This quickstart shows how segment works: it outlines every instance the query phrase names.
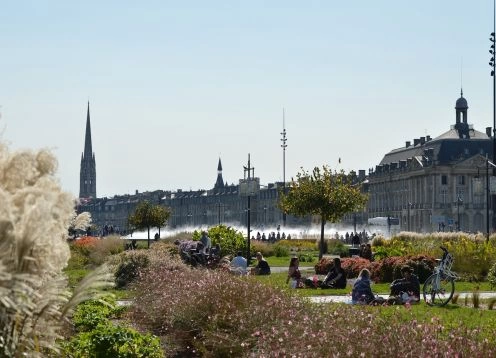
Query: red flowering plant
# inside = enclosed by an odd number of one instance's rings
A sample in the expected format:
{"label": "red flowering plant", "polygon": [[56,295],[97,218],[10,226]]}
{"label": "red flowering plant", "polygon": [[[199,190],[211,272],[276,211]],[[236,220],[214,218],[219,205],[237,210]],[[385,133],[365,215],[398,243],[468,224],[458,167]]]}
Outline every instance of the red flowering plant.
{"label": "red flowering plant", "polygon": [[347,278],[357,278],[361,270],[366,268],[370,270],[370,266],[371,262],[367,259],[362,258],[358,257],[355,257],[351,258],[345,258],[341,259],[341,266],[344,270],[346,273]]}
{"label": "red flowering plant", "polygon": [[401,272],[401,266],[408,265],[413,269],[413,273],[419,277],[420,282],[424,282],[427,277],[431,275],[436,264],[435,258],[427,255],[410,255],[406,256],[398,256],[385,258],[379,261],[372,262],[369,268],[372,280],[376,282],[391,282],[394,280],[402,277]]}
{"label": "red flowering plant", "polygon": [[95,246],[99,238],[90,236],[84,236],[79,239],[75,240],[72,245],[73,249],[84,255],[88,255]]}

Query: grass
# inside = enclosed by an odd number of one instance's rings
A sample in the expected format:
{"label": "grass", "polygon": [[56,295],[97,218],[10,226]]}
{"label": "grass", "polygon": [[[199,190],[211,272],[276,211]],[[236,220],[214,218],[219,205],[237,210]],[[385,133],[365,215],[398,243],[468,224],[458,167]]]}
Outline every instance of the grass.
{"label": "grass", "polygon": [[420,304],[414,305],[409,309],[402,306],[385,306],[381,307],[363,306],[360,309],[367,309],[373,311],[378,311],[380,316],[389,319],[399,319],[404,320],[405,324],[410,324],[413,315],[418,322],[430,322],[434,320],[441,319],[445,329],[439,334],[449,334],[450,330],[461,325],[470,329],[481,328],[481,335],[477,338],[482,339],[486,338],[490,341],[495,342],[494,329],[496,326],[496,311],[478,310],[468,307],[450,304],[444,307],[431,307],[422,302]]}
{"label": "grass", "polygon": [[[299,289],[295,291],[297,295],[305,297],[312,296],[321,296],[344,295],[351,293],[351,286],[349,285],[344,289],[315,289],[309,288]],[[284,289],[288,288],[288,284],[286,284],[287,272],[281,272],[279,273],[273,273],[269,276],[250,276],[254,279],[272,286]],[[476,283],[472,282],[456,282],[455,287],[455,292],[473,292],[478,289],[481,291],[491,291],[489,282],[480,282]],[[374,283],[372,287],[373,292],[377,294],[389,294],[390,290],[390,283]],[[309,276],[313,276],[313,272],[309,272]],[[303,275],[307,274],[303,271]],[[421,285],[421,292],[422,290],[422,283]]]}
{"label": "grass", "polygon": [[[274,256],[270,256],[268,257],[264,257],[265,259],[271,267],[289,267],[289,264],[291,257],[289,256],[278,257]],[[318,263],[318,259],[319,258],[315,257],[313,262],[300,262],[299,265],[301,267],[313,267]],[[258,261],[254,260],[251,262],[251,266],[256,266],[257,262]]]}
{"label": "grass", "polygon": [[68,269],[63,272],[67,275],[68,279],[69,287],[74,288],[86,275],[92,271],[93,270],[87,269]]}

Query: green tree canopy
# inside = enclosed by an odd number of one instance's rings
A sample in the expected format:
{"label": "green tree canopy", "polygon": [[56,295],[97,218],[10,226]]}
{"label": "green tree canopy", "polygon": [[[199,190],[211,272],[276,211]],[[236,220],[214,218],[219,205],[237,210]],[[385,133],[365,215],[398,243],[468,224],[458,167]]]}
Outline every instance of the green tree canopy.
{"label": "green tree canopy", "polygon": [[357,182],[355,173],[351,172],[347,174],[343,171],[337,172],[332,172],[326,165],[321,168],[315,167],[311,173],[302,169],[291,182],[287,193],[282,193],[279,202],[279,207],[287,213],[298,216],[316,215],[320,217],[321,221],[321,237],[319,258],[323,256],[324,238],[324,227],[327,221],[334,223],[340,221],[345,214],[359,210],[364,207],[367,201],[367,195],[361,192],[361,184]]}
{"label": "green tree canopy", "polygon": [[128,221],[131,227],[135,229],[140,230],[147,229],[148,237],[148,249],[150,246],[150,228],[154,227],[159,228],[164,226],[170,215],[170,209],[159,205],[153,205],[148,201],[145,200],[139,203],[136,208],[134,213],[129,216]]}

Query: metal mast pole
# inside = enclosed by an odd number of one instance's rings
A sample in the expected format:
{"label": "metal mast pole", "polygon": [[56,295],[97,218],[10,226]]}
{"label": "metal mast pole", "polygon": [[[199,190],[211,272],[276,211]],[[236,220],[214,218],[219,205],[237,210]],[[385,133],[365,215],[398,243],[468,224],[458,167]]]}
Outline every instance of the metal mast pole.
{"label": "metal mast pole", "polygon": [[[496,160],[496,72],[495,49],[495,44],[496,22],[496,1],[493,0],[493,31],[490,36],[490,40],[492,43],[489,50],[491,57],[489,64],[491,68],[491,74],[493,81],[493,124],[492,159],[493,164]],[[493,172],[493,176],[496,176],[496,168],[493,167],[492,174]],[[493,228],[493,221],[491,217],[491,228]]]}
{"label": "metal mast pole", "polygon": [[[281,133],[282,137],[281,142],[282,142],[281,146],[283,149],[283,191],[284,195],[286,194],[286,190],[285,169],[285,152],[287,145],[286,141],[287,143],[285,124],[285,111],[283,107],[283,130]],[[283,211],[283,227],[287,226],[286,225],[286,213],[287,212]]]}
{"label": "metal mast pole", "polygon": [[[495,74],[496,68],[496,62],[494,59],[495,44],[496,22],[496,1],[493,0],[493,31],[491,35],[492,46],[491,44],[492,52],[492,56],[490,64],[492,68],[491,74],[493,78],[493,154],[492,158],[493,164],[496,160],[496,78]],[[493,175],[496,175],[496,168],[493,168]]]}

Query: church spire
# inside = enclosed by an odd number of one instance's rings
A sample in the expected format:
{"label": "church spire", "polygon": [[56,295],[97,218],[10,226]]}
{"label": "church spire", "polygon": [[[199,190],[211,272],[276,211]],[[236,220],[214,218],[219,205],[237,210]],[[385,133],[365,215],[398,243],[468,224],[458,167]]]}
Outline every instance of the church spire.
{"label": "church spire", "polygon": [[81,156],[80,179],[80,187],[79,198],[96,198],[96,171],[95,156],[92,149],[91,130],[90,121],[90,117],[89,100],[88,102],[86,127],[85,138],[84,151]]}
{"label": "church spire", "polygon": [[87,114],[86,129],[85,136],[84,157],[92,158],[91,157],[93,153],[92,148],[91,132],[90,117],[90,111],[89,102],[88,100]]}
{"label": "church spire", "polygon": [[224,187],[224,183],[222,175],[222,167],[221,160],[219,157],[217,172],[218,170],[217,178],[216,182],[214,186],[214,189],[220,189]]}

